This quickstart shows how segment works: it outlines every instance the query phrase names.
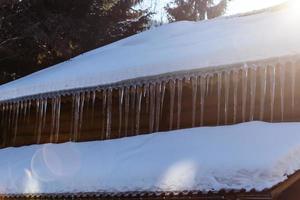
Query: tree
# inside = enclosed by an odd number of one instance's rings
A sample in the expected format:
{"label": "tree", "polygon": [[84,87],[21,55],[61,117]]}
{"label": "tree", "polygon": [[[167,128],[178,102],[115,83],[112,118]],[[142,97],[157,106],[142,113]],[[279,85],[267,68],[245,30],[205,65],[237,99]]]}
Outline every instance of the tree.
{"label": "tree", "polygon": [[193,21],[197,21],[201,20],[214,18],[224,14],[225,11],[229,0],[222,0],[217,3],[216,4],[214,0],[174,0],[174,1],[168,4],[165,8],[166,11],[168,15],[168,19],[170,22],[186,20]]}
{"label": "tree", "polygon": [[83,52],[96,48],[137,33],[147,28],[151,13],[146,10],[137,10],[133,7],[142,1],[142,0],[59,0],[0,0],[0,71],[7,76],[9,80],[13,73],[18,77],[71,58]]}

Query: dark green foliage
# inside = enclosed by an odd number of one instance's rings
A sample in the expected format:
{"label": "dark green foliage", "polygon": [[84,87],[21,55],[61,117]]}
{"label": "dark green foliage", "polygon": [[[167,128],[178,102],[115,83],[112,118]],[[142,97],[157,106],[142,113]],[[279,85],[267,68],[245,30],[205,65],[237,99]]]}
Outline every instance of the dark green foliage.
{"label": "dark green foliage", "polygon": [[68,59],[81,53],[107,44],[126,37],[141,31],[147,27],[149,21],[150,13],[144,10],[134,10],[133,7],[142,0],[135,1],[125,0],[0,0],[0,83],[4,79],[10,79],[15,76],[21,76]]}
{"label": "dark green foliage", "polygon": [[217,3],[213,3],[216,1],[212,0],[175,0],[169,4],[165,7],[166,10],[168,15],[168,19],[170,22],[186,20],[193,21],[197,21],[201,20],[214,18],[221,15],[225,12],[229,0],[222,0]]}

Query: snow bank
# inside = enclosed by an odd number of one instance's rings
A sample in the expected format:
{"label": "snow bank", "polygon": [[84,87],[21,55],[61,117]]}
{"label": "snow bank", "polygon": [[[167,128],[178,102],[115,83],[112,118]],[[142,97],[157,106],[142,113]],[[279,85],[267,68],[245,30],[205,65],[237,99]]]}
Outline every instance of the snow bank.
{"label": "snow bank", "polygon": [[260,122],[252,122],[232,126],[218,127],[206,127],[159,133],[149,135],[105,141],[78,143],[52,144],[38,145],[16,148],[9,148],[0,150],[0,193],[4,194],[19,193],[43,193],[76,192],[165,191],[196,190],[204,191],[226,189],[253,189],[261,190],[265,188],[269,188],[286,179],[288,175],[293,173],[300,168],[300,123],[286,123],[272,124]]}
{"label": "snow bank", "polygon": [[42,93],[70,89],[108,84],[138,77],[142,77],[156,75],[171,72],[217,66],[282,56],[300,54],[300,17],[295,15],[293,16],[287,8],[283,8],[278,11],[267,11],[263,13],[239,17],[222,18],[200,22],[179,22],[170,24],[141,33],[104,47],[92,51],[79,56],[69,61],[57,65],[4,85],[0,87],[0,100],[4,100]]}

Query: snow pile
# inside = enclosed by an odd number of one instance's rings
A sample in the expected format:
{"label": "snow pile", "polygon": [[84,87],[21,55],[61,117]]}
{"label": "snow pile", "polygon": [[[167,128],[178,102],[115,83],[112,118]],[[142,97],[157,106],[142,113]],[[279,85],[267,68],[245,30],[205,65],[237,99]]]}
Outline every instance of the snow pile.
{"label": "snow pile", "polygon": [[70,89],[94,86],[113,83],[138,77],[142,77],[156,75],[171,72],[217,66],[276,57],[298,54],[300,53],[300,17],[291,15],[288,9],[283,7],[280,11],[266,11],[262,13],[239,17],[222,18],[200,22],[179,22],[170,24],[151,30],[136,35],[112,44],[92,51],[79,56],[69,61],[57,65],[4,85],[0,87],[0,100],[4,100],[42,93]]}
{"label": "snow pile", "polygon": [[271,187],[285,180],[289,174],[293,173],[300,168],[300,123],[286,123],[272,124],[260,122],[252,122],[232,126],[218,127],[209,127],[189,129],[107,141],[79,143],[52,144],[38,145],[16,148],[8,148],[0,151],[0,193],[4,194],[19,193],[48,193],[71,192],[105,192],[148,191],[165,191],[198,190],[204,191],[226,189],[255,189],[260,190]]}

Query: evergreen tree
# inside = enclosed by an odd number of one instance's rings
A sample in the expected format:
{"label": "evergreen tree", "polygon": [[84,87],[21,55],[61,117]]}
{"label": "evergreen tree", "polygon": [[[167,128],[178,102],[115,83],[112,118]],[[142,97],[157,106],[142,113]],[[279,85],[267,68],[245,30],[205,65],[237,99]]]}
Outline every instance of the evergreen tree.
{"label": "evergreen tree", "polygon": [[225,11],[229,0],[222,0],[217,3],[216,4],[214,0],[174,0],[174,1],[168,4],[165,8],[166,11],[168,15],[168,19],[170,22],[186,20],[193,21],[197,21],[201,20],[214,18],[224,14]]}
{"label": "evergreen tree", "polygon": [[17,76],[22,76],[50,65],[66,60],[79,54],[129,36],[139,32],[147,28],[151,13],[146,10],[135,10],[134,6],[143,0],[0,0],[0,80],[4,76],[8,79]]}

